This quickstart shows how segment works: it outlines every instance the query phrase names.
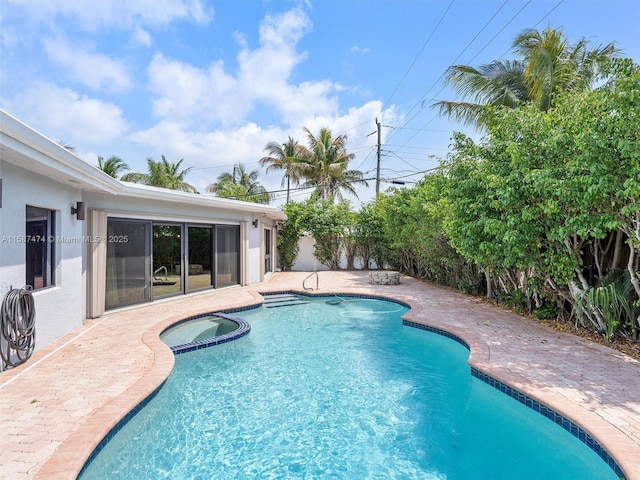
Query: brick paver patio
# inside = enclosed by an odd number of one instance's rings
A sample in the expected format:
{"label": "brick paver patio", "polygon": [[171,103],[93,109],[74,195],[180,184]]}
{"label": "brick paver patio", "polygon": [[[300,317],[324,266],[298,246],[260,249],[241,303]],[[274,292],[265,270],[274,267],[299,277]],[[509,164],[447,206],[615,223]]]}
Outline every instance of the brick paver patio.
{"label": "brick paver patio", "polygon": [[[301,289],[306,272],[275,273],[264,283],[185,296],[111,313],[97,320],[92,320],[53,344],[36,352],[26,364],[0,374],[0,477],[14,480],[33,479],[74,479],[97,444],[121,418],[154,390],[169,374],[173,366],[173,353],[157,338],[160,332],[175,321],[200,313],[254,304],[263,301],[258,292]],[[412,308],[405,318],[449,331],[464,339],[471,347],[469,362],[472,366],[519,390],[572,420],[599,441],[615,459],[631,480],[640,480],[640,362],[619,352],[568,334],[554,331],[476,299],[402,276],[400,285],[370,285],[366,272],[350,271],[332,272],[319,272],[319,293],[354,293],[383,295],[407,302]]]}

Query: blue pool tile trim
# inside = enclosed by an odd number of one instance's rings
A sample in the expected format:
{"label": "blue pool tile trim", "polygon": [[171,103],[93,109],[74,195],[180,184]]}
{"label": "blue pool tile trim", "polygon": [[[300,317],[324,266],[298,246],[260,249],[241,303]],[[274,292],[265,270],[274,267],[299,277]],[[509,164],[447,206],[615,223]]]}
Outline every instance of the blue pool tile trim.
{"label": "blue pool tile trim", "polygon": [[98,444],[88,458],[80,472],[76,478],[79,478],[89,466],[95,458],[108,443],[129,421],[153,399],[162,388],[166,381],[165,380],[148,396],[139,403],[120,420]]}
{"label": "blue pool tile trim", "polygon": [[333,297],[363,299],[382,300],[398,304],[407,308],[412,308],[408,303],[398,300],[380,295],[364,294],[331,294],[323,293],[303,292],[292,290],[281,290],[279,291],[260,292],[261,296],[267,297],[273,295],[291,294],[292,295],[305,296],[315,298],[335,298]]}
{"label": "blue pool tile trim", "polygon": [[451,339],[464,346],[468,350],[470,350],[470,346],[460,337],[445,330],[435,327],[403,319],[403,325],[424,330],[444,336]]}
{"label": "blue pool tile trim", "polygon": [[250,325],[242,318],[229,315],[223,312],[216,312],[214,313],[206,313],[186,318],[175,323],[163,331],[160,335],[169,329],[181,324],[194,320],[206,317],[216,317],[229,320],[237,324],[238,328],[226,334],[183,344],[170,347],[175,355],[189,352],[228,342],[241,337],[249,333],[250,329]]}
{"label": "blue pool tile trim", "polygon": [[[626,478],[626,476],[621,468],[615,460],[598,441],[583,429],[561,414],[514,388],[473,367],[470,367],[472,376],[484,382],[554,422],[576,437],[590,448],[603,459],[621,480]],[[444,336],[457,342],[470,350],[469,345],[462,339],[458,336],[447,331],[439,328],[403,319],[403,325],[424,330]]]}
{"label": "blue pool tile trim", "polygon": [[579,439],[600,456],[619,477],[626,478],[625,474],[617,463],[601,444],[583,429],[564,416],[558,413],[552,409],[510,386],[503,383],[471,366],[471,375],[479,379],[497,389],[552,421]]}

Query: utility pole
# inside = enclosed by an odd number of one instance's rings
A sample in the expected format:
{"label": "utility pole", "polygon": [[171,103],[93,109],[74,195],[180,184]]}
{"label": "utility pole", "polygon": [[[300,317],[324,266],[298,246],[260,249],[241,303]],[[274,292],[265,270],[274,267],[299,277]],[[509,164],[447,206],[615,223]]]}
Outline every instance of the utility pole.
{"label": "utility pole", "polygon": [[380,187],[380,175],[381,153],[381,125],[377,118],[375,120],[377,128],[377,157],[376,180],[376,196],[378,195]]}

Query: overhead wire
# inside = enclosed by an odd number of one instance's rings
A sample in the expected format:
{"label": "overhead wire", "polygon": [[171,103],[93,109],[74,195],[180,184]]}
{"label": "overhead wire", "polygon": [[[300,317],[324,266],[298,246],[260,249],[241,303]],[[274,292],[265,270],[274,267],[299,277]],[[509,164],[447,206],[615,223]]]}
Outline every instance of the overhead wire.
{"label": "overhead wire", "polygon": [[[425,41],[409,66],[389,96],[382,105],[381,112],[386,108],[422,55],[436,32],[448,14],[456,0],[451,0],[447,7]],[[505,0],[451,63],[452,66],[464,54],[507,4],[509,0]],[[528,0],[492,37],[468,62],[473,61],[497,38],[533,0]],[[440,81],[444,73],[429,88],[412,107],[407,113],[407,115],[420,106],[424,107],[424,102],[427,96]],[[416,129],[414,135],[397,148],[422,148],[406,146],[407,144],[427,128],[424,128],[439,116],[437,114],[421,127]],[[371,150],[360,163],[356,169],[360,170],[368,160],[372,161],[376,160],[372,156],[375,146],[361,146],[360,151]],[[410,130],[406,125],[415,120],[419,111],[401,125],[395,127],[388,138],[392,138],[401,130]],[[546,13],[534,26],[540,23],[562,4],[565,0],[561,0]],[[385,153],[393,154],[408,165],[417,170],[416,166],[411,164],[396,153],[390,150],[385,150]],[[346,130],[342,135],[350,131],[367,124],[369,122],[363,122]],[[290,192],[315,188],[315,187],[299,187],[290,190]],[[222,168],[226,166],[214,166],[210,167],[197,167],[193,169],[207,169]],[[273,190],[272,194],[279,194],[287,190]],[[448,150],[443,148],[430,147],[431,150]],[[424,171],[418,171],[408,176],[423,173],[432,169]],[[435,96],[439,95],[446,87],[443,87]],[[249,162],[246,164],[256,164],[260,162]],[[296,195],[307,194],[303,191]],[[509,48],[500,58],[508,53]],[[374,178],[363,180],[376,180]]]}
{"label": "overhead wire", "polygon": [[454,3],[455,0],[451,0],[451,1],[446,9],[424,43],[416,56],[386,101],[382,105],[380,113],[384,112],[384,109],[388,104],[400,87],[408,75],[415,65],[417,61],[429,43],[431,39],[445,18]]}
{"label": "overhead wire", "polygon": [[[450,65],[454,65],[455,63],[466,51],[479,36],[488,26],[499,13],[507,4],[509,0],[505,0],[502,4],[485,23],[483,26],[467,44],[454,60],[452,61]],[[421,105],[424,106],[424,101],[429,93],[441,80],[444,75],[444,72],[429,88],[414,105],[407,113],[407,115],[417,108]],[[419,113],[418,112],[412,116],[407,123],[411,122]],[[390,133],[390,137],[393,137],[394,132]]]}
{"label": "overhead wire", "polygon": [[[512,23],[515,18],[530,4],[532,0],[529,0],[521,9],[517,11],[501,29],[476,53],[469,63],[475,59],[483,51],[508,25]],[[437,118],[440,116],[436,114],[428,120],[421,128],[405,142],[405,144],[414,139],[420,132],[424,131],[426,126],[427,126]],[[532,28],[534,28],[546,18],[565,1],[564,0],[560,0],[557,4],[542,17]],[[435,95],[437,97],[447,87],[443,86]],[[498,58],[501,58],[509,52],[512,49],[510,48]]]}

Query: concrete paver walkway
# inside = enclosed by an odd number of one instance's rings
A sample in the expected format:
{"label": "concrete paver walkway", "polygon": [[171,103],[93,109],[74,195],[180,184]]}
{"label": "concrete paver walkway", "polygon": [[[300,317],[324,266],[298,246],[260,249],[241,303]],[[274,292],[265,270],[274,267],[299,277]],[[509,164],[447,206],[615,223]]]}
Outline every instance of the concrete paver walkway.
{"label": "concrete paver walkway", "polygon": [[[177,320],[200,313],[261,303],[259,292],[300,289],[307,272],[275,273],[264,283],[181,297],[111,313],[91,321],[53,344],[37,352],[26,364],[0,374],[0,478],[74,480],[87,458],[100,441],[118,421],[162,383],[173,367],[173,354],[158,338],[159,333]],[[449,331],[464,339],[471,347],[469,362],[472,366],[517,389],[567,417],[597,439],[615,459],[631,480],[640,480],[640,362],[619,352],[569,334],[558,332],[473,298],[405,277],[398,286],[370,285],[365,271],[319,272],[319,273],[320,293],[356,293],[388,296],[409,303],[412,308],[405,318]]]}

